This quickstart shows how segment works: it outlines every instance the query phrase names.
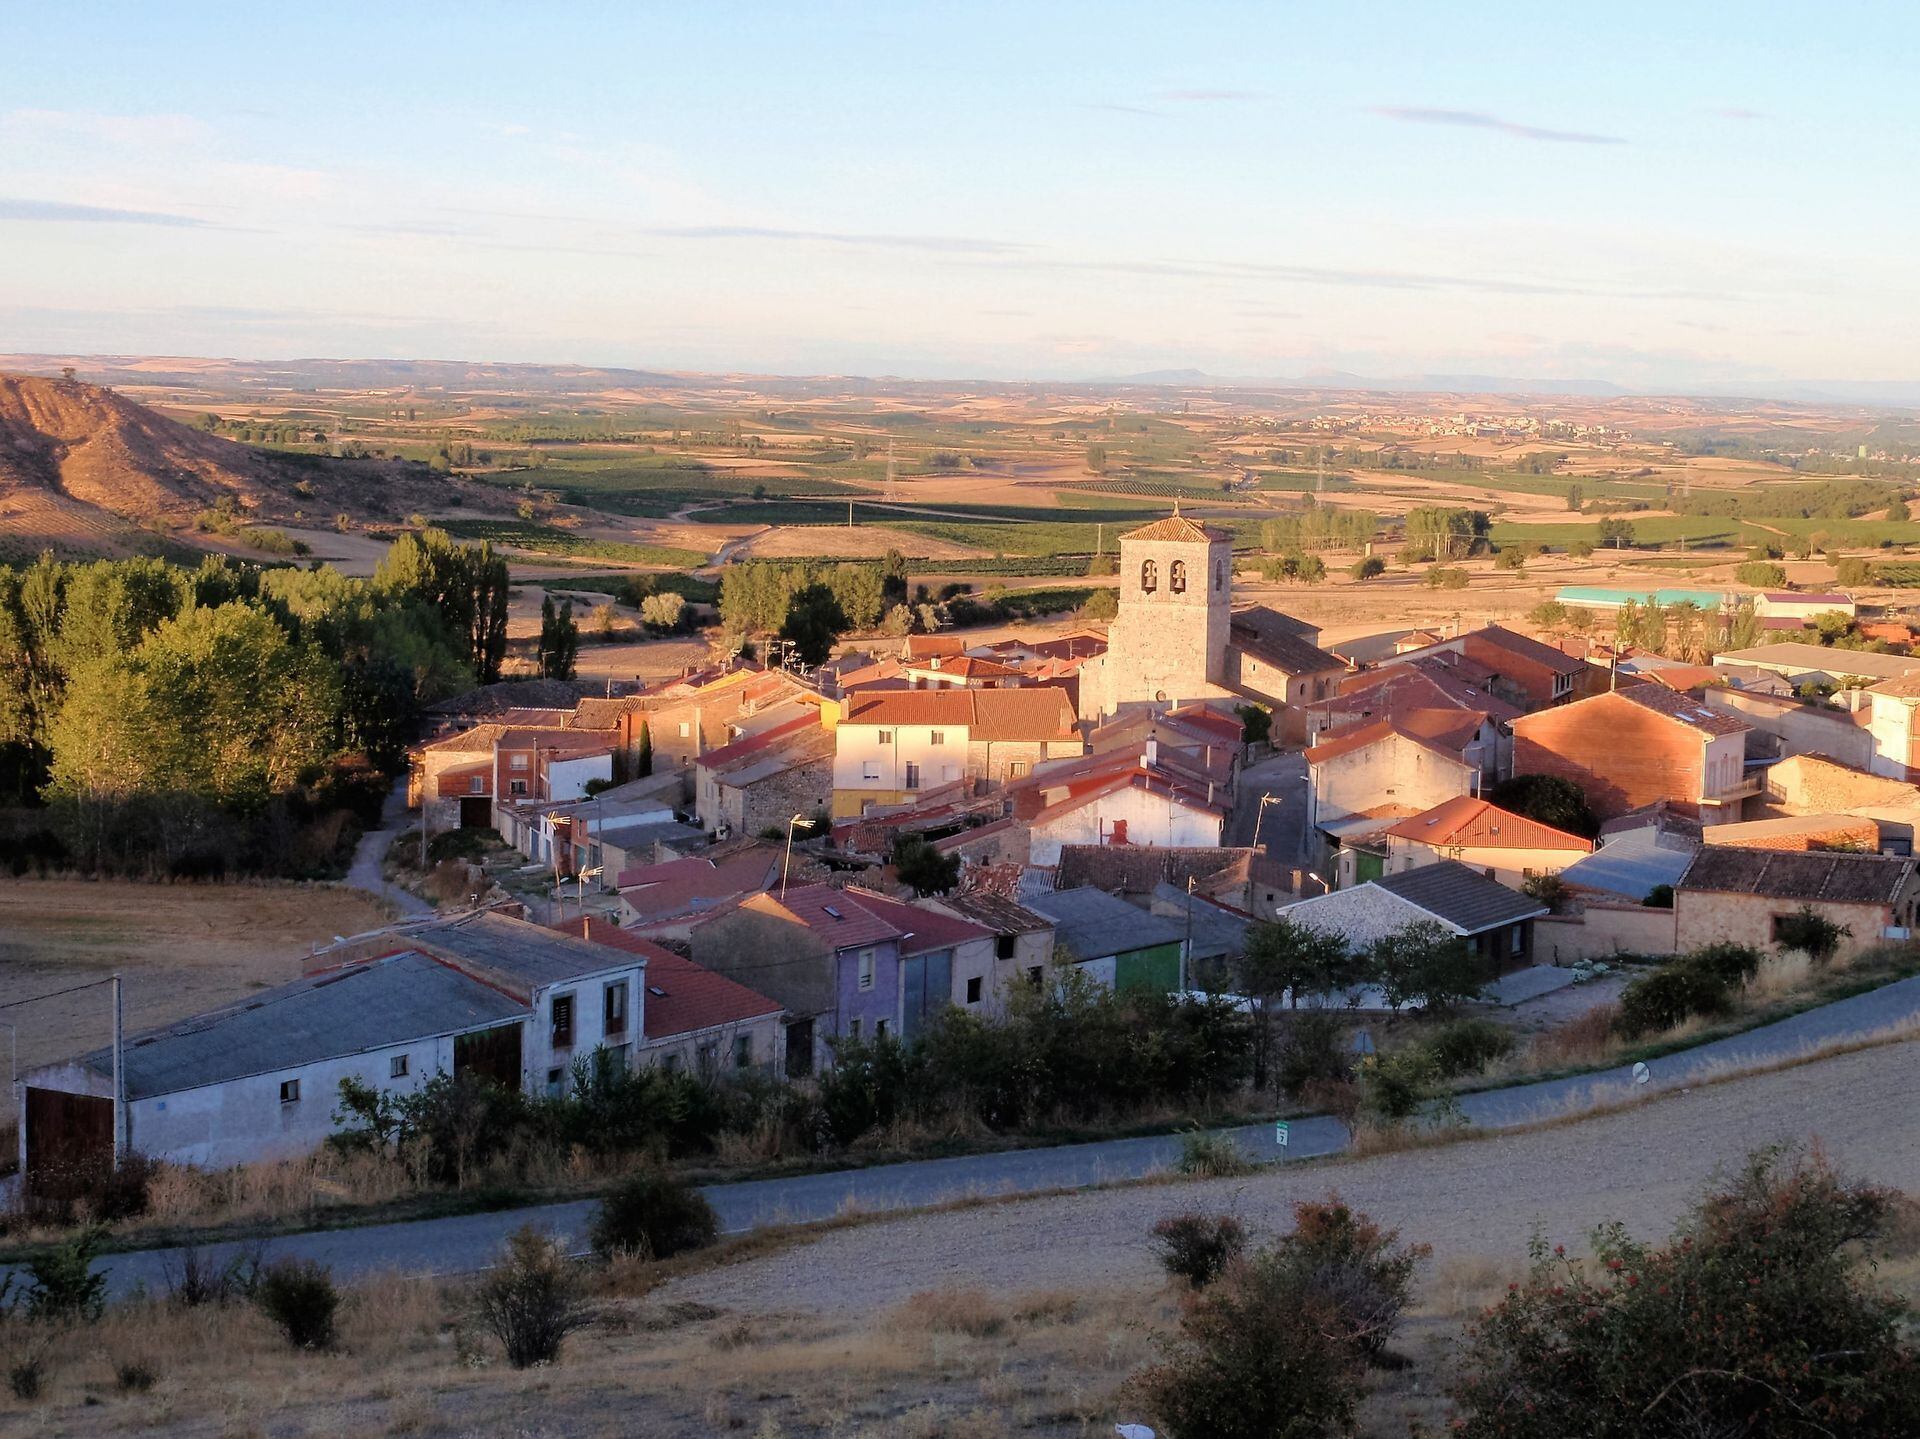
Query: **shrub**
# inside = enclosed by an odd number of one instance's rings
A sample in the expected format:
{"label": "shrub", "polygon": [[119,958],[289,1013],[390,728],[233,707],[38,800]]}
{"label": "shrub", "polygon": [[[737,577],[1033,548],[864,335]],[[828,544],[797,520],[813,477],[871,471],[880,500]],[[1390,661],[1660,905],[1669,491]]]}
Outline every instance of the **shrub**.
{"label": "shrub", "polygon": [[1598,833],[1599,821],[1593,814],[1584,792],[1579,786],[1561,776],[1538,774],[1521,774],[1496,783],[1489,797],[1494,804],[1550,826],[1584,838],[1591,838]]}
{"label": "shrub", "polygon": [[1714,976],[1731,989],[1752,980],[1764,956],[1759,950],[1730,941],[1722,941],[1691,951],[1676,962],[1698,968]]}
{"label": "shrub", "polygon": [[151,1389],[158,1379],[151,1365],[140,1359],[125,1359],[117,1361],[115,1365],[116,1387],[123,1393],[143,1393]]}
{"label": "shrub", "polygon": [[1433,1060],[1441,1078],[1452,1078],[1480,1072],[1489,1064],[1511,1053],[1516,1043],[1512,1031],[1492,1020],[1479,1017],[1455,1019],[1442,1026],[1424,1041],[1424,1047]]}
{"label": "shrub", "polygon": [[1345,1081],[1352,1075],[1353,1061],[1342,1024],[1334,1012],[1326,1009],[1307,1009],[1289,1012],[1286,1032],[1278,1057],[1276,1076],[1281,1090],[1291,1098],[1299,1099],[1316,1081]]}
{"label": "shrub", "polygon": [[331,1347],[335,1333],[335,1321],[340,1299],[329,1270],[313,1260],[283,1259],[264,1266],[254,1293],[254,1301],[271,1321],[280,1328],[293,1348],[319,1350]]}
{"label": "shrub", "polygon": [[1209,1178],[1232,1177],[1251,1173],[1256,1167],[1230,1135],[1195,1129],[1181,1135],[1181,1151],[1176,1167],[1181,1174]]}
{"label": "shrub", "polygon": [[1469,581],[1469,574],[1465,569],[1454,566],[1434,566],[1427,571],[1426,580],[1428,587],[1435,589],[1457,590],[1467,588]]}
{"label": "shrub", "polygon": [[1191,1212],[1164,1217],[1151,1230],[1162,1266],[1174,1277],[1184,1280],[1195,1289],[1204,1288],[1216,1278],[1228,1262],[1244,1251],[1246,1236],[1244,1228],[1236,1218],[1226,1215],[1210,1215]]}
{"label": "shrub", "polygon": [[[1424,1116],[1442,1098],[1440,1069],[1434,1057],[1423,1046],[1409,1045],[1400,1049],[1368,1056],[1360,1068],[1361,1110],[1370,1121],[1385,1128],[1394,1128]],[[1436,1112],[1432,1117],[1442,1121],[1449,1116]]]}
{"label": "shrub", "polygon": [[1637,1243],[1617,1224],[1594,1234],[1595,1262],[1581,1265],[1536,1240],[1530,1276],[1473,1326],[1462,1374],[1452,1387],[1464,1439],[1631,1439],[1705,1435],[1892,1436],[1920,1433],[1920,1353],[1902,1332],[1907,1306],[1861,1281],[1862,1243],[1882,1234],[1892,1212],[1892,1194],[1841,1180],[1821,1157],[1774,1149],[1757,1152],[1730,1185],[1701,1199],[1664,1248]]}
{"label": "shrub", "polygon": [[1671,885],[1663,883],[1654,886],[1641,901],[1642,907],[1669,909],[1673,909],[1674,893]]}
{"label": "shrub", "polygon": [[1371,1358],[1384,1350],[1410,1297],[1414,1272],[1431,1251],[1427,1246],[1398,1247],[1399,1232],[1384,1229],[1367,1215],[1354,1211],[1333,1194],[1324,1201],[1295,1204],[1295,1229],[1278,1242],[1273,1253],[1298,1274],[1302,1290],[1327,1302],[1337,1314],[1343,1335]]}
{"label": "shrub", "polygon": [[235,1254],[223,1265],[216,1266],[196,1244],[189,1244],[162,1258],[162,1273],[169,1301],[179,1308],[193,1308],[208,1305],[222,1305],[253,1297],[263,1267],[263,1247],[256,1245]]}
{"label": "shrub", "polygon": [[475,1287],[475,1311],[481,1324],[501,1342],[510,1366],[517,1369],[555,1362],[567,1334],[587,1323],[580,1278],[559,1242],[528,1224],[510,1234],[502,1261]]}
{"label": "shrub", "polygon": [[105,1306],[106,1274],[93,1272],[91,1264],[100,1251],[106,1232],[104,1226],[85,1227],[49,1252],[31,1260],[27,1266],[29,1285],[25,1295],[29,1317],[54,1321],[99,1319]]}
{"label": "shrub", "polygon": [[686,1182],[662,1170],[646,1169],[627,1177],[605,1196],[593,1223],[591,1241],[595,1252],[605,1257],[626,1252],[658,1260],[714,1244],[718,1231],[717,1216],[706,1198]]}
{"label": "shrub", "polygon": [[1620,994],[1617,1028],[1624,1038],[1631,1039],[1673,1027],[1693,1017],[1723,1013],[1729,1005],[1731,985],[1714,970],[1682,960],[1672,961],[1630,983]]}
{"label": "shrub", "polygon": [[[1795,914],[1781,917],[1775,922],[1775,938],[1781,949],[1802,951],[1817,965],[1827,964],[1837,952],[1842,939],[1852,936],[1852,927],[1832,922],[1804,903]],[[1755,969],[1759,963],[1755,955]]]}
{"label": "shrub", "polygon": [[15,1360],[9,1365],[8,1372],[9,1387],[15,1398],[30,1403],[40,1395],[45,1379],[47,1367],[47,1357],[44,1349],[36,1349]]}
{"label": "shrub", "polygon": [[1355,562],[1349,569],[1349,575],[1358,582],[1372,579],[1385,572],[1386,566],[1385,561],[1377,555],[1369,555]]}
{"label": "shrub", "polygon": [[1562,912],[1569,896],[1566,884],[1558,874],[1541,874],[1528,877],[1522,887],[1524,892],[1548,908],[1550,912],[1557,914]]}
{"label": "shrub", "polygon": [[1166,1347],[1163,1360],[1137,1377],[1131,1387],[1173,1439],[1317,1439],[1351,1432],[1367,1363],[1389,1340],[1423,1250],[1396,1250],[1397,1237],[1333,1200],[1296,1206],[1296,1231],[1268,1250],[1230,1260],[1213,1283],[1184,1300],[1179,1334]]}

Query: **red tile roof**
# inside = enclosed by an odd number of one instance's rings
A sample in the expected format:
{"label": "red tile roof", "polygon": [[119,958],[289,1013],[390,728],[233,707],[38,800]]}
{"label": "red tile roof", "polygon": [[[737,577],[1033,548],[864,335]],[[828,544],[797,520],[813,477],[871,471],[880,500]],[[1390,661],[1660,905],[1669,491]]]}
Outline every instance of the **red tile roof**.
{"label": "red tile roof", "polygon": [[1121,540],[1137,540],[1153,542],[1168,541],[1211,542],[1230,541],[1231,537],[1227,531],[1198,523],[1187,517],[1175,514],[1121,535]]}
{"label": "red tile roof", "polygon": [[749,902],[750,907],[776,906],[786,911],[837,950],[901,938],[903,933],[884,917],[868,909],[844,890],[824,883],[789,888],[784,898],[771,893]]}
{"label": "red tile roof", "polygon": [[935,655],[959,655],[965,652],[966,642],[963,636],[919,634],[907,636],[902,652],[902,659],[912,660]]}
{"label": "red tile roof", "polygon": [[797,735],[819,727],[820,719],[818,712],[810,710],[757,733],[749,735],[704,753],[696,763],[703,768],[719,769],[765,750],[776,747]]}
{"label": "red tile roof", "polygon": [[1397,711],[1388,717],[1356,723],[1330,732],[1321,742],[1304,752],[1309,764],[1316,764],[1365,748],[1394,734],[1460,763],[1462,750],[1489,717],[1482,711],[1422,708]]}
{"label": "red tile roof", "polygon": [[900,950],[903,955],[921,954],[988,937],[994,932],[972,922],[865,890],[850,888],[842,893],[862,908],[893,926],[901,933]]}
{"label": "red tile roof", "polygon": [[1752,727],[1733,715],[1707,707],[1702,700],[1652,684],[1641,684],[1615,691],[1619,697],[1712,736],[1746,733]]}
{"label": "red tile roof", "polygon": [[570,921],[562,927],[594,942],[640,955],[647,960],[644,978],[647,992],[641,1007],[644,1036],[648,1041],[658,1041],[781,1012],[781,1004],[642,937],[628,933],[603,920]]}
{"label": "red tile roof", "polygon": [[1445,801],[1390,828],[1391,835],[1437,846],[1547,850],[1564,850],[1591,853],[1591,842],[1471,796],[1460,796]]}
{"label": "red tile roof", "polygon": [[617,883],[622,898],[646,923],[687,912],[704,902],[715,902],[729,897],[761,891],[777,879],[782,856],[778,849],[755,842],[752,847],[719,862],[700,856],[633,868],[621,873]]}
{"label": "red tile roof", "polygon": [[1064,691],[1050,687],[1010,689],[961,689],[893,691],[856,695],[849,700],[843,724],[871,725],[946,726],[968,729],[972,742],[1029,742],[1075,738],[1078,734],[1075,712]]}

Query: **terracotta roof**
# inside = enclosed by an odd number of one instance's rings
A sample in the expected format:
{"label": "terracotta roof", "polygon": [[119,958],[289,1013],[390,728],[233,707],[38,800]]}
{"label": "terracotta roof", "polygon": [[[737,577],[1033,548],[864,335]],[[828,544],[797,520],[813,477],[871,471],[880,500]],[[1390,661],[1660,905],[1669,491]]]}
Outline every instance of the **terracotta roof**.
{"label": "terracotta roof", "polygon": [[1227,531],[1199,523],[1187,517],[1175,514],[1121,535],[1122,540],[1134,540],[1154,542],[1179,541],[1211,543],[1228,541],[1232,538]]}
{"label": "terracotta roof", "polygon": [[738,895],[762,891],[777,879],[782,857],[781,851],[756,840],[747,848],[719,862],[702,856],[680,859],[628,869],[618,877],[620,897],[646,922],[683,914]]}
{"label": "terracotta roof", "polygon": [[1701,700],[1651,684],[1641,684],[1614,692],[1620,698],[1685,724],[1708,735],[1719,736],[1745,733],[1752,728],[1747,723],[1728,713],[1707,707]]}
{"label": "terracotta roof", "polygon": [[1439,846],[1592,852],[1591,842],[1496,806],[1485,799],[1459,795],[1390,828],[1389,835]]}
{"label": "terracotta roof", "polygon": [[748,902],[750,907],[770,904],[784,909],[837,950],[901,938],[903,933],[885,917],[872,911],[846,891],[825,883],[790,888],[783,898],[770,893]]}
{"label": "terracotta roof", "polygon": [[1148,770],[1143,763],[1117,773],[1108,772],[1070,787],[1068,795],[1046,806],[1033,815],[1028,822],[1031,827],[1043,826],[1062,815],[1070,813],[1098,799],[1125,789],[1134,788],[1184,808],[1220,816],[1226,814],[1223,800],[1208,800],[1204,788],[1180,779],[1163,769]]}
{"label": "terracotta roof", "polygon": [[900,950],[903,955],[914,955],[951,947],[989,936],[993,931],[987,927],[928,908],[898,900],[864,889],[849,888],[843,892],[847,898],[878,918],[894,926],[901,933]]}
{"label": "terracotta roof", "polygon": [[1870,693],[1900,698],[1909,698],[1920,697],[1920,670],[1911,673],[1878,682],[1868,687]]}
{"label": "terracotta roof", "polygon": [[699,767],[718,770],[767,750],[781,746],[787,741],[807,731],[821,728],[818,712],[808,711],[757,733],[746,736],[703,753],[696,762]]}
{"label": "terracotta roof", "polygon": [[1171,728],[1196,730],[1216,743],[1238,744],[1244,732],[1244,723],[1237,715],[1231,715],[1197,702],[1170,709],[1160,716],[1158,722]]}
{"label": "terracotta roof", "polygon": [[1299,622],[1266,607],[1255,606],[1232,613],[1229,623],[1229,646],[1290,674],[1311,674],[1350,669],[1345,661],[1311,643],[1298,633]]}
{"label": "terracotta roof", "polygon": [[1322,741],[1304,752],[1309,764],[1317,764],[1353,752],[1397,735],[1461,764],[1460,752],[1487,717],[1483,712],[1440,709],[1416,709],[1397,713],[1386,718],[1364,721],[1329,732]]}
{"label": "terracotta roof", "polygon": [[964,653],[967,647],[964,637],[959,635],[915,634],[907,636],[902,652],[902,658],[912,660],[936,655],[947,656],[956,656]]}
{"label": "terracotta roof", "polygon": [[1587,671],[1587,660],[1566,654],[1558,648],[1496,624],[1490,624],[1461,638],[1468,641],[1492,646],[1561,674],[1577,675]]}
{"label": "terracotta roof", "polygon": [[1011,689],[964,689],[892,691],[856,696],[850,700],[842,724],[877,725],[948,725],[969,730],[969,740],[985,742],[1032,741],[1075,738],[1078,734],[1077,719],[1064,691],[1049,686]]}
{"label": "terracotta roof", "polygon": [[1525,711],[1487,692],[1446,666],[1425,658],[1404,663],[1396,662],[1375,671],[1364,672],[1345,681],[1338,697],[1312,702],[1311,710],[1332,714],[1359,709],[1372,714],[1384,714],[1400,708],[1438,708],[1448,706],[1484,712],[1497,722],[1508,723]]}
{"label": "terracotta roof", "polygon": [[1676,665],[1656,668],[1639,672],[1642,678],[1675,691],[1686,691],[1710,685],[1723,685],[1727,683],[1726,675],[1710,666],[1690,665]]}
{"label": "terracotta roof", "polygon": [[1914,859],[1875,855],[1798,851],[1789,852],[1710,846],[1701,848],[1678,884],[1676,890],[1747,894],[1773,899],[1881,904],[1891,903],[1915,868]]}
{"label": "terracotta roof", "polygon": [[996,660],[962,654],[954,657],[934,656],[923,662],[908,662],[904,667],[918,672],[965,678],[995,678],[1016,676],[1020,673],[1018,669]]}
{"label": "terracotta roof", "polygon": [[647,992],[641,1007],[644,1036],[651,1041],[660,1041],[730,1023],[735,1023],[782,1012],[783,1005],[638,935],[633,935],[603,920],[571,921],[564,927],[592,941],[643,956],[647,962],[644,979]]}

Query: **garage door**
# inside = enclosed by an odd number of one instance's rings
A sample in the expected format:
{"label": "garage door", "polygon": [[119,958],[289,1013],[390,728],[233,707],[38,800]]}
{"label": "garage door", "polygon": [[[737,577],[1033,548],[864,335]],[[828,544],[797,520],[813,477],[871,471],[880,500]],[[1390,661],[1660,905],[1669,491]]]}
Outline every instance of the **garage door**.
{"label": "garage door", "polygon": [[112,1167],[114,1117],[112,1099],[27,1086],[25,1090],[26,1154],[26,1185],[30,1191],[44,1187],[65,1188],[87,1175],[107,1173]]}

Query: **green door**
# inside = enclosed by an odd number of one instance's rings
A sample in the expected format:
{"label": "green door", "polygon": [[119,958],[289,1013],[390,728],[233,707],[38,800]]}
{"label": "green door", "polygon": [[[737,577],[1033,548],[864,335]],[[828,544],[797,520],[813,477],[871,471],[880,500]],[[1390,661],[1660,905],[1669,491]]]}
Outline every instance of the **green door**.
{"label": "green door", "polygon": [[1180,943],[1170,943],[1117,955],[1115,967],[1115,990],[1121,992],[1138,989],[1169,993],[1177,989],[1180,981]]}
{"label": "green door", "polygon": [[1356,855],[1355,875],[1357,883],[1362,883],[1382,877],[1384,870],[1385,856],[1364,850],[1357,850]]}

